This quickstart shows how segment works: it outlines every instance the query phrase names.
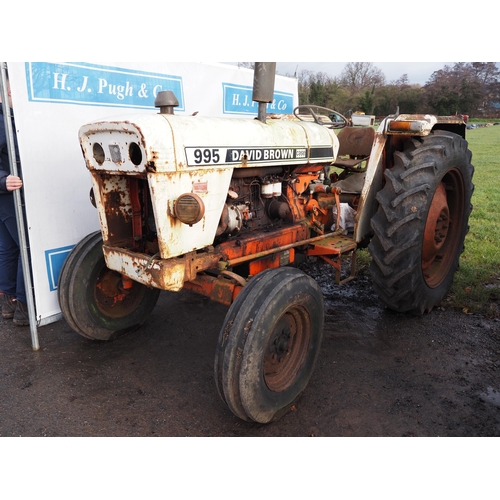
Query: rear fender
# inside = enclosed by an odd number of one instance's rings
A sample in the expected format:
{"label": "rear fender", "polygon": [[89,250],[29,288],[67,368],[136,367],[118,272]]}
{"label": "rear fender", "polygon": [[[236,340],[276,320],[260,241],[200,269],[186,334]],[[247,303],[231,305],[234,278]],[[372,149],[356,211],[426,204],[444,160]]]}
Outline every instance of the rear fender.
{"label": "rear fender", "polygon": [[355,219],[355,240],[359,243],[370,234],[371,230],[370,225],[370,220],[376,211],[377,207],[377,203],[375,197],[377,193],[382,187],[383,173],[385,166],[386,157],[385,152],[387,138],[382,132],[382,124],[376,132],[370,156],[367,165],[365,180],[361,194]]}

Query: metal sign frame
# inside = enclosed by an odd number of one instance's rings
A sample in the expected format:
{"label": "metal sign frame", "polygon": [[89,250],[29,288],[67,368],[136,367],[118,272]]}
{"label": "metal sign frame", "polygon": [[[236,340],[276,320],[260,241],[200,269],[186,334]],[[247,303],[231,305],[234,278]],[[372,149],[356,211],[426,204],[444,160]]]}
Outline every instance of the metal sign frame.
{"label": "metal sign frame", "polygon": [[[39,350],[39,344],[31,276],[30,261],[27,241],[28,241],[25,231],[24,217],[22,205],[21,191],[18,189],[13,191],[21,257],[26,294],[32,344],[33,350]],[[17,161],[17,157],[15,149],[14,131],[12,125],[12,116],[8,98],[8,89],[6,69],[7,64],[1,61],[0,70],[1,75],[0,82],[2,101],[2,106],[6,132],[11,175],[18,176]]]}

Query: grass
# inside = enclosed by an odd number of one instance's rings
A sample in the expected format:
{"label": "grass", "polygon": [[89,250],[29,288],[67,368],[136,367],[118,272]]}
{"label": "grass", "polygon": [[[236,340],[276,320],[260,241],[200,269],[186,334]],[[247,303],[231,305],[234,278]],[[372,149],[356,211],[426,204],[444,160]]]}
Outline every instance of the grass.
{"label": "grass", "polygon": [[[472,199],[473,210],[469,220],[470,230],[465,239],[465,249],[460,260],[460,267],[455,275],[453,284],[442,305],[460,310],[466,313],[474,313],[492,317],[500,317],[500,170],[499,166],[500,152],[500,125],[467,130],[466,138],[473,155],[472,162],[475,168],[473,180],[475,187]],[[366,273],[371,259],[367,249],[358,251],[358,262],[357,269],[360,274]]]}
{"label": "grass", "polygon": [[469,222],[470,230],[465,241],[465,249],[460,261],[460,268],[455,276],[454,283],[446,300],[449,305],[461,309],[465,312],[484,314],[490,316],[500,316],[500,174],[497,161],[500,157],[500,125],[467,130],[467,138],[472,155],[472,163],[475,168],[473,181],[475,188],[472,199],[473,209]]}

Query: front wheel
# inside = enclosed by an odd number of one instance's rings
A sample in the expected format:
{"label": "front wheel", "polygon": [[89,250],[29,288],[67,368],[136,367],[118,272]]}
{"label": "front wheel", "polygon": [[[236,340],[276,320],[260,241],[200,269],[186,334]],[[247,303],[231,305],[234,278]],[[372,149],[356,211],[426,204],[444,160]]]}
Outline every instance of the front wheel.
{"label": "front wheel", "polygon": [[102,248],[102,239],[100,231],[89,235],[78,243],[67,258],[61,270],[58,286],[58,297],[62,313],[71,328],[82,336],[94,340],[108,340],[123,333],[135,330],[143,323],[156,304],[160,291],[131,280],[124,281],[120,274],[106,267]]}
{"label": "front wheel", "polygon": [[314,280],[298,269],[285,267],[263,271],[255,277],[245,286],[229,309],[219,336],[215,362],[215,379],[220,396],[234,414],[244,420],[267,423],[280,417],[292,406],[307,386],[319,353],[323,333],[324,317],[324,308],[322,292]]}
{"label": "front wheel", "polygon": [[394,167],[385,171],[385,185],[377,195],[379,207],[371,222],[374,235],[369,247],[372,258],[370,269],[375,289],[382,300],[390,308],[400,312],[424,313],[439,304],[451,286],[454,274],[458,267],[460,254],[464,251],[464,240],[469,228],[468,222],[472,207],[471,200],[473,189],[472,178],[474,170],[470,162],[472,155],[465,140],[460,136],[450,132],[438,130],[423,138],[415,138],[407,142],[403,151],[394,153]]}

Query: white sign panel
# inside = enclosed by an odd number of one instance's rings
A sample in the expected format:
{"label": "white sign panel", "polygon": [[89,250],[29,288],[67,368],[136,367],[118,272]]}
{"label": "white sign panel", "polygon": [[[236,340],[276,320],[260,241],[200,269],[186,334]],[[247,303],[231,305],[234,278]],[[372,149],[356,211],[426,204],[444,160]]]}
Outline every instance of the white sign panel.
{"label": "white sign panel", "polygon": [[[91,186],[90,175],[86,169],[78,140],[78,130],[83,124],[112,115],[149,112],[157,113],[154,103],[157,92],[165,90],[172,90],[180,103],[175,113],[189,115],[196,113],[206,116],[251,117],[257,115],[258,105],[252,101],[253,71],[231,65],[195,63],[70,63],[35,62],[8,64],[15,120],[23,179],[37,321],[42,325],[58,320],[61,316],[57,295],[58,278],[62,264],[74,245],[89,233],[99,229],[97,210],[90,204],[89,195]],[[297,80],[276,75],[274,101],[268,105],[268,113],[289,114],[298,104]]]}

